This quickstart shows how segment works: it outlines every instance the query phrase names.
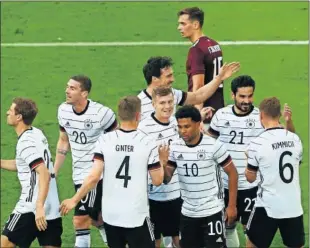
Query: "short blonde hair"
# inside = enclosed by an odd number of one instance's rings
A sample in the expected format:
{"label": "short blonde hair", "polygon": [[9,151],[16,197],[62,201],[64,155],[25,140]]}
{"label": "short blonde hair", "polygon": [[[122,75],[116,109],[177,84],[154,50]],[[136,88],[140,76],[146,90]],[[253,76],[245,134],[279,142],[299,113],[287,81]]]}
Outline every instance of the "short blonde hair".
{"label": "short blonde hair", "polygon": [[141,100],[136,96],[126,96],[122,98],[121,98],[118,105],[118,115],[120,120],[123,121],[132,121],[135,119],[136,113],[140,113],[141,111]]}

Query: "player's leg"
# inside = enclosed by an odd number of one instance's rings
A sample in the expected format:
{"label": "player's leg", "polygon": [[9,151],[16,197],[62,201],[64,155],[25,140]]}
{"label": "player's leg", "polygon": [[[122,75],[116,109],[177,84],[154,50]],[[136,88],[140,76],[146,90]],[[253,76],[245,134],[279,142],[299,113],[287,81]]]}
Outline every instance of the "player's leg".
{"label": "player's leg", "polygon": [[35,217],[33,213],[28,213],[24,214],[11,214],[9,218],[4,227],[1,237],[1,247],[16,247],[16,245],[22,248],[26,248],[30,246],[34,239],[35,239],[36,231]]}
{"label": "player's leg", "polygon": [[90,216],[92,219],[92,224],[96,227],[97,227],[102,238],[103,242],[105,242],[107,245],[107,240],[106,233],[104,227],[101,210],[102,200],[102,178],[98,183],[96,187],[95,196],[95,200],[91,211]]}
{"label": "player's leg", "polygon": [[118,227],[110,225],[109,224],[105,222],[104,225],[107,237],[107,241],[109,245],[109,248],[125,248],[126,246],[126,228]]}
{"label": "player's leg", "polygon": [[155,237],[153,231],[153,225],[149,217],[146,217],[146,218],[142,226],[134,228],[126,228],[126,238],[129,248],[155,248]]}
{"label": "player's leg", "polygon": [[[238,201],[239,196],[238,195],[237,202],[237,217],[236,222],[230,225],[229,226],[226,222],[225,225],[226,225],[225,228],[226,244],[228,248],[232,248],[239,247],[240,244],[238,234],[236,227],[237,227],[237,221],[239,220],[240,216],[240,211]],[[228,205],[229,199],[229,193],[228,189],[224,189],[224,195],[225,209]]]}
{"label": "player's leg", "polygon": [[[91,228],[91,219],[89,215],[90,209],[89,205],[93,202],[95,198],[93,196],[93,190],[92,190],[76,205],[73,219],[73,223],[75,230],[75,247],[90,247],[91,245],[90,226]],[[80,185],[75,185],[76,192],[81,186],[82,185]]]}
{"label": "player's leg", "polygon": [[257,247],[260,248],[270,247],[270,246],[278,228],[278,224],[276,219],[270,218],[267,214],[265,208],[261,207],[254,207],[249,218],[246,228],[247,236],[247,242],[246,247],[249,248]]}
{"label": "player's leg", "polygon": [[162,214],[166,214],[162,211],[162,205],[161,207],[162,202],[156,201],[149,199],[150,218],[152,223],[154,232],[155,240],[155,244],[156,248],[160,248],[161,246],[161,240],[162,228],[164,224],[163,222],[165,221],[165,217],[162,216]]}
{"label": "player's leg", "polygon": [[249,218],[254,207],[257,195],[258,186],[253,188],[244,190],[238,190],[238,213],[240,217],[240,221],[243,226],[243,228],[245,236],[246,236],[246,226],[248,222]]}
{"label": "player's leg", "polygon": [[225,220],[224,222],[225,212],[223,211],[219,211],[219,212],[210,216],[203,218],[203,221],[201,227],[201,231],[200,236],[202,236],[202,240],[201,247],[223,248],[226,247],[225,228]]}
{"label": "player's leg", "polygon": [[175,247],[179,248],[180,246],[179,238],[180,228],[180,215],[181,213],[182,201],[180,197],[179,198],[169,201],[163,203],[162,214],[162,223],[163,221],[162,233],[164,237],[171,237],[171,243],[169,243],[167,247]]}
{"label": "player's leg", "polygon": [[283,244],[287,247],[294,247],[299,248],[304,246],[305,242],[305,236],[303,220],[303,215],[301,215],[301,216],[293,218],[281,219],[278,220],[279,226],[280,231],[283,242]]}
{"label": "player's leg", "polygon": [[41,246],[45,248],[56,248],[61,247],[62,241],[61,236],[63,232],[62,220],[61,218],[57,218],[52,220],[47,220],[47,228],[44,232],[37,230],[37,238],[40,245]]}
{"label": "player's leg", "polygon": [[200,248],[200,239],[202,238],[199,232],[201,224],[201,219],[203,218],[193,218],[185,216],[181,213],[180,224],[180,238],[181,238],[180,242],[180,246],[183,248]]}

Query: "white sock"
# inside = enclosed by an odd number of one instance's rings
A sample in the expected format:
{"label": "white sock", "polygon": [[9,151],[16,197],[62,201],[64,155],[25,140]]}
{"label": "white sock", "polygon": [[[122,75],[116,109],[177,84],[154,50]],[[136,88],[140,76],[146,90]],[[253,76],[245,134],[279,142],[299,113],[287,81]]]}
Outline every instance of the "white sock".
{"label": "white sock", "polygon": [[163,241],[164,247],[168,247],[166,248],[170,247],[169,248],[173,247],[172,242],[172,238],[170,237],[163,237]]}
{"label": "white sock", "polygon": [[234,248],[239,247],[240,243],[239,244],[239,239],[236,228],[231,229],[227,229],[226,227],[226,244],[228,248]]}
{"label": "white sock", "polygon": [[78,229],[80,230],[76,230],[76,234],[75,247],[87,248],[90,247],[91,244],[90,229]]}
{"label": "white sock", "polygon": [[102,225],[98,227],[98,229],[102,238],[102,239],[106,245],[107,243],[107,238],[106,233],[104,227],[104,225]]}

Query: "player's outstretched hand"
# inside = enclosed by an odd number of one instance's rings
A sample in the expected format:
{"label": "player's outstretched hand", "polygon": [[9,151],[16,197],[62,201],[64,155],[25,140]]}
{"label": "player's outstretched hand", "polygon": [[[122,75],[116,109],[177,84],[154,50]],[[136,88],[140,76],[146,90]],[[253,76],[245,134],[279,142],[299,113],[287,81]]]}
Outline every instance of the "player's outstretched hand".
{"label": "player's outstretched hand", "polygon": [[166,165],[168,161],[169,151],[169,145],[159,145],[158,148],[159,155],[159,159],[162,165]]}
{"label": "player's outstretched hand", "polygon": [[36,209],[36,215],[35,217],[36,225],[39,231],[43,231],[47,229],[47,223],[45,213],[44,207],[43,205],[41,206],[37,206]]}
{"label": "player's outstretched hand", "polygon": [[75,209],[76,203],[72,198],[68,199],[67,199],[62,202],[60,206],[60,212],[62,216],[67,215],[69,211],[71,211],[74,207]]}
{"label": "player's outstretched hand", "polygon": [[219,78],[220,76],[221,80],[224,80],[230,77],[234,74],[239,71],[240,67],[240,63],[238,62],[232,62],[230,63],[224,63],[224,64],[220,69],[219,74]]}
{"label": "player's outstretched hand", "polygon": [[288,105],[287,103],[284,104],[283,117],[286,122],[293,120],[292,119],[292,113],[291,109]]}
{"label": "player's outstretched hand", "polygon": [[233,225],[236,219],[237,215],[237,210],[236,206],[228,206],[226,209],[226,213],[225,220],[227,221],[228,225],[228,226]]}

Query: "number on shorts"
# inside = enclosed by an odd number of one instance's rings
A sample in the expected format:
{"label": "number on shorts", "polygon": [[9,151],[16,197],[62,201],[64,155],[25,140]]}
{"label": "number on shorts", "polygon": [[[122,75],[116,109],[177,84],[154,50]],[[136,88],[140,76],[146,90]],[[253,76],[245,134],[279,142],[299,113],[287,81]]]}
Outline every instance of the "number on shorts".
{"label": "number on shorts", "polygon": [[255,199],[245,198],[244,203],[248,204],[247,205],[244,211],[247,212],[251,212],[251,206],[252,200],[254,203],[256,199],[254,198]]}
{"label": "number on shorts", "polygon": [[209,235],[221,235],[223,231],[223,223],[221,221],[217,220],[216,222],[211,222],[207,224],[211,227],[210,228]]}

